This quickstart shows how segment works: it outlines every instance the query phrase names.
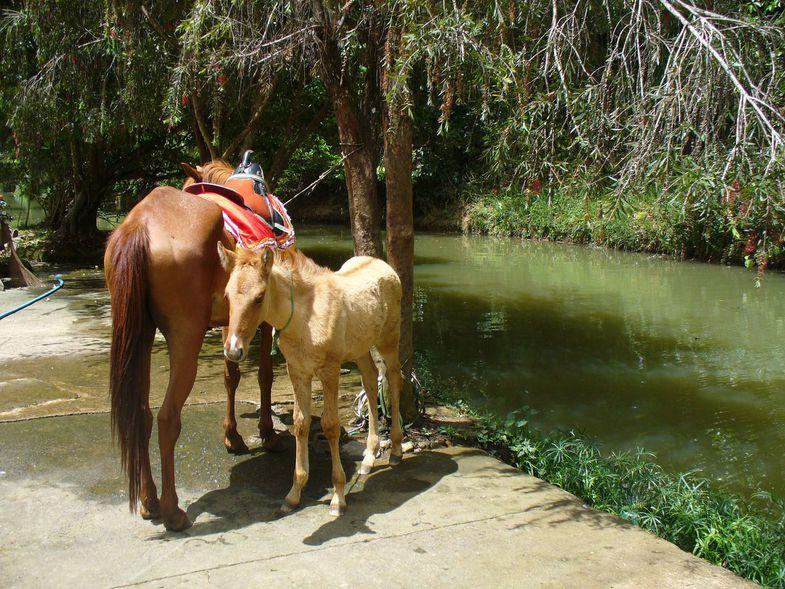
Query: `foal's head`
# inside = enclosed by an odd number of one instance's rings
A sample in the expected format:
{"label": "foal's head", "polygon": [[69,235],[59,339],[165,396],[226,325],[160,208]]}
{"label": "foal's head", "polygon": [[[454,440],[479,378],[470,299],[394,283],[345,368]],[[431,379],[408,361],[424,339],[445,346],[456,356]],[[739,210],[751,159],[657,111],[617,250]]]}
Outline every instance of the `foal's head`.
{"label": "foal's head", "polygon": [[246,357],[252,339],[258,327],[263,321],[268,309],[269,299],[265,297],[275,256],[272,250],[266,249],[259,252],[239,248],[236,252],[228,251],[219,241],[218,250],[221,265],[230,276],[224,292],[229,305],[229,326],[227,338],[224,344],[224,355],[229,360],[237,363]]}

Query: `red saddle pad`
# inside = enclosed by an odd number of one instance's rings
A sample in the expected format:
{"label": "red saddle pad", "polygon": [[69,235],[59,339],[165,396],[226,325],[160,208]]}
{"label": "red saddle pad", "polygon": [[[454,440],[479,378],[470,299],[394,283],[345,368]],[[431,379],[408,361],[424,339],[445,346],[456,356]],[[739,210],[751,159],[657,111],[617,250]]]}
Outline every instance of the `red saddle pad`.
{"label": "red saddle pad", "polygon": [[245,205],[242,196],[234,190],[225,186],[208,183],[195,183],[185,188],[184,191],[214,203],[221,208],[224,222],[225,229],[233,236],[240,246],[246,249],[258,250],[266,247],[284,249],[295,243],[295,236],[293,226],[284,206],[274,195],[268,194],[267,201],[280,215],[283,220],[283,226],[277,227],[278,231],[274,231],[269,221],[255,213]]}

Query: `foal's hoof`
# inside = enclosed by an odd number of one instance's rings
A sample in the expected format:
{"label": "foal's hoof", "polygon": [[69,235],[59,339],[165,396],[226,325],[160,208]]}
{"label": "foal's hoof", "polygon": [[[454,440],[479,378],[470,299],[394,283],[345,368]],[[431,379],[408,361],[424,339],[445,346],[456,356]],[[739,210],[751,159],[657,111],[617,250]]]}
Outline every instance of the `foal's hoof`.
{"label": "foal's hoof", "polygon": [[369,475],[372,469],[372,466],[362,463],[359,468],[359,471],[358,471],[360,475]]}
{"label": "foal's hoof", "polygon": [[282,513],[290,513],[294,511],[299,508],[300,504],[292,504],[286,499],[284,499],[284,501],[281,506],[280,509]]}
{"label": "foal's hoof", "polygon": [[178,508],[173,516],[169,517],[165,517],[163,522],[166,529],[175,532],[180,532],[190,528],[192,524],[186,513],[182,510]]}
{"label": "foal's hoof", "polygon": [[238,434],[235,436],[226,436],[224,440],[224,444],[226,449],[228,453],[233,454],[244,454],[249,452],[248,448],[241,436]]}
{"label": "foal's hoof", "polygon": [[147,520],[156,519],[160,518],[160,504],[157,498],[153,499],[150,499],[141,503],[140,508],[140,514],[143,519]]}
{"label": "foal's hoof", "polygon": [[329,510],[329,515],[335,517],[343,516],[346,510],[346,506],[338,506],[330,505]]}
{"label": "foal's hoof", "polygon": [[402,455],[390,454],[388,464],[391,466],[395,466],[399,465],[402,461]]}

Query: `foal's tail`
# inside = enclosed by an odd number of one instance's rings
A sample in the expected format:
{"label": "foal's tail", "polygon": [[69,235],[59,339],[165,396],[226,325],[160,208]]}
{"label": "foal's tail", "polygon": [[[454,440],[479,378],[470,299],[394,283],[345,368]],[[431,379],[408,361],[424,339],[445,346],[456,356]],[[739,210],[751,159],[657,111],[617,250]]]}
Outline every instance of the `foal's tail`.
{"label": "foal's tail", "polygon": [[149,435],[148,402],[150,383],[150,353],[155,327],[148,308],[147,275],[149,252],[149,237],[147,229],[142,223],[130,221],[121,225],[109,238],[105,259],[105,270],[107,283],[111,296],[112,320],[112,333],[110,369],[111,419],[114,440],[119,439],[122,464],[129,482],[129,504],[132,511],[136,510],[140,492],[143,459],[147,451]]}

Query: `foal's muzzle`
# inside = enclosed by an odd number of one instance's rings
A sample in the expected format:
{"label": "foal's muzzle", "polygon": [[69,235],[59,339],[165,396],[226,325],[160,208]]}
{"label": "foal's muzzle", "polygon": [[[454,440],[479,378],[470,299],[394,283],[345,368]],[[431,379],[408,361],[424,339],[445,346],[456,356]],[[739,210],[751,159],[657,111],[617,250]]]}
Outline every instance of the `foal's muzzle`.
{"label": "foal's muzzle", "polygon": [[226,359],[232,362],[238,363],[244,359],[246,355],[246,351],[242,344],[238,339],[236,335],[232,335],[225,344],[224,349],[224,354]]}

